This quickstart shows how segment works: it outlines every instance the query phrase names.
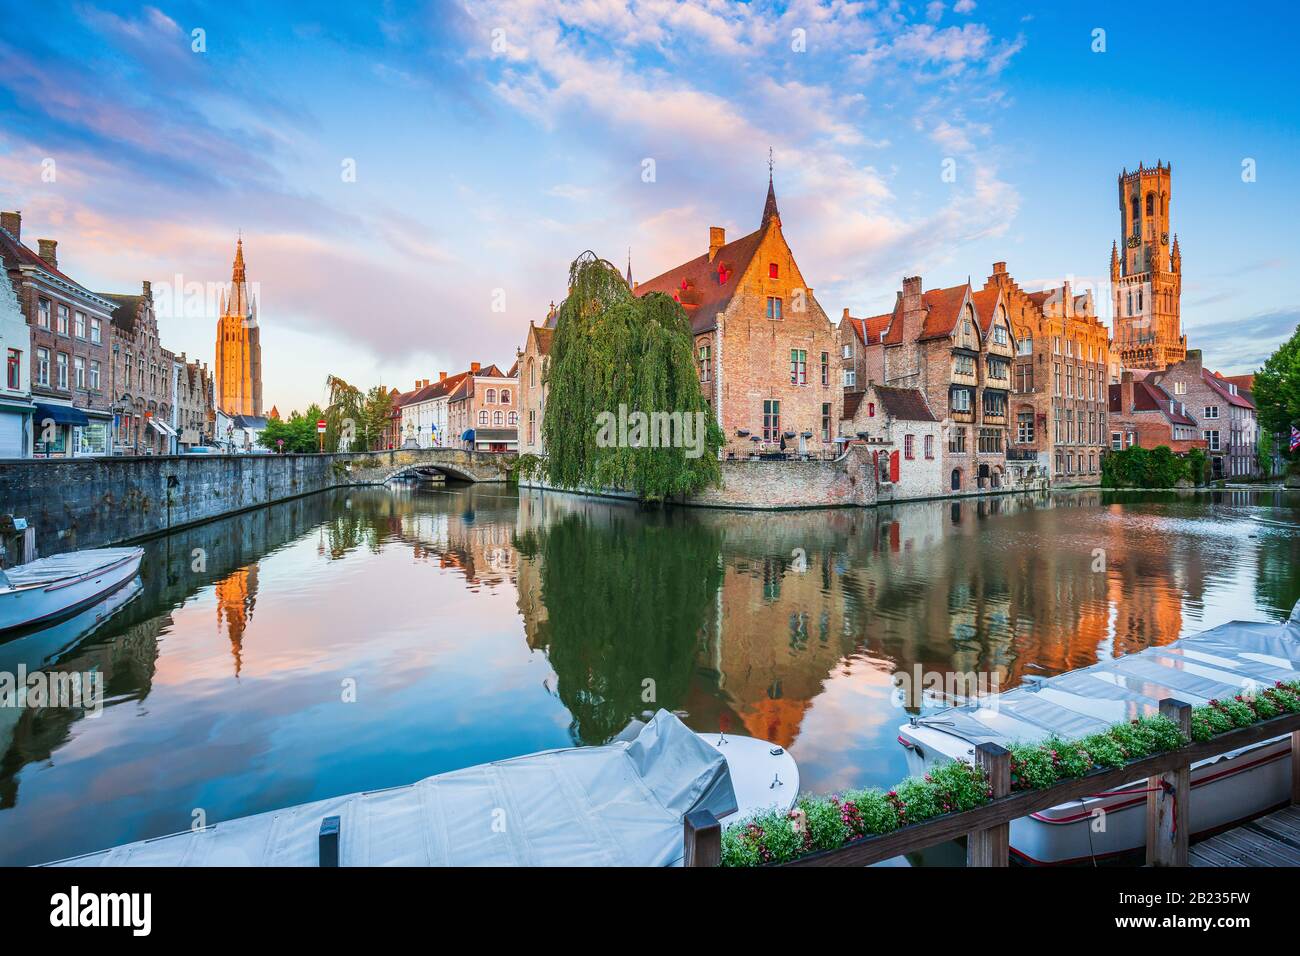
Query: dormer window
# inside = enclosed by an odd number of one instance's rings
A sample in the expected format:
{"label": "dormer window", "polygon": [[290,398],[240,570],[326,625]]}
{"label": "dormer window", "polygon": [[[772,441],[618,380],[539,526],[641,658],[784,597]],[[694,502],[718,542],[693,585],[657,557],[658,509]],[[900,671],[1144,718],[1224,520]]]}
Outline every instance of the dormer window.
{"label": "dormer window", "polygon": [[779,267],[777,263],[773,262],[769,264],[769,278],[775,279],[779,277]]}

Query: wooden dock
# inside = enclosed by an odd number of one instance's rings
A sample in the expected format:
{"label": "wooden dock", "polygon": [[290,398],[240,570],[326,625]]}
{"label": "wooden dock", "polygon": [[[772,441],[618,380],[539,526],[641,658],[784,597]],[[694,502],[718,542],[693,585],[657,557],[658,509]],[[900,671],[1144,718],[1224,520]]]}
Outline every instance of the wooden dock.
{"label": "wooden dock", "polygon": [[1211,867],[1289,867],[1300,866],[1300,807],[1290,806],[1251,821],[1192,845],[1189,852],[1190,866]]}

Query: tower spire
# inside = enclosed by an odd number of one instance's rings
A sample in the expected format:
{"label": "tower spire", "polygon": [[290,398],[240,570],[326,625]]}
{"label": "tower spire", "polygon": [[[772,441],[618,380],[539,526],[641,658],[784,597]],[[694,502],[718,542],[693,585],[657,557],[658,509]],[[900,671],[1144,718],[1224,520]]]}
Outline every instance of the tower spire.
{"label": "tower spire", "polygon": [[234,282],[241,282],[245,281],[245,266],[242,249],[242,231],[241,229],[237,243],[237,249],[234,262],[232,280]]}
{"label": "tower spire", "polygon": [[779,221],[780,217],[774,190],[773,172],[774,168],[773,150],[769,146],[769,185],[761,225],[766,226],[769,220],[774,217]]}
{"label": "tower spire", "polygon": [[628,285],[630,288],[633,283],[631,265],[631,251],[629,246],[628,251],[626,275],[625,277]]}

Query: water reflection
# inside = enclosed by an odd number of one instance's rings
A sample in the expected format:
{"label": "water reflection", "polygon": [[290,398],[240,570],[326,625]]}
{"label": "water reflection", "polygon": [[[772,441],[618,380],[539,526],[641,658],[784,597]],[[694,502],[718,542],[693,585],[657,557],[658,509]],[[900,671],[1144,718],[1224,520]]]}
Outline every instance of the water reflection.
{"label": "water reflection", "polygon": [[1283,619],[1300,594],[1299,495],[1278,492],[1074,493],[896,505],[873,510],[764,513],[644,510],[626,503],[478,486],[462,490],[363,490],[310,497],[174,534],[148,545],[139,594],[83,637],[45,633],[0,646],[0,663],[105,673],[108,699],[101,718],[56,709],[8,710],[0,723],[0,863],[30,863],[186,828],[197,811],[216,821],[349,791],[395,785],[458,767],[545,748],[605,741],[641,711],[661,706],[682,712],[695,729],[752,733],[791,747],[810,790],[890,783],[906,772],[895,729],[906,717],[891,683],[896,672],[955,670],[995,675],[1002,687],[1123,654],[1234,618]]}

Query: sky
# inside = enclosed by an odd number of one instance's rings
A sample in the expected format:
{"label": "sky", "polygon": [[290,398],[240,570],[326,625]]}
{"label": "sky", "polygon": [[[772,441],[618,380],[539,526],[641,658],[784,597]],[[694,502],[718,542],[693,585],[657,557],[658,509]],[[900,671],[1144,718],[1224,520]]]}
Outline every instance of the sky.
{"label": "sky", "polygon": [[904,275],[921,274],[926,287],[983,281],[997,260],[1029,291],[1066,278],[1103,291],[1119,220],[1116,176],[1140,163],[1173,162],[1171,217],[1183,255],[1182,315],[1189,342],[1226,374],[1252,371],[1300,322],[1300,141],[1295,94],[1300,75],[1290,44],[1300,15],[1285,4],[1253,4],[1250,16],[1225,17],[1222,4],[1188,3],[1159,15],[1136,3],[941,2],[550,0],[312,5],[164,3],[156,6],[0,0],[0,209],[23,211],[23,239],[57,238],[60,268],[94,291],[131,292],[153,282],[164,346],[212,363],[218,287],[229,280],[236,238],[242,233],[249,278],[259,299],[265,402],[284,413],[324,399],[326,375],[403,389],[476,361],[509,367],[528,330],[565,292],[568,263],[590,248],[643,281],[706,251],[710,225],[735,238],[759,227],[771,152],[784,232],[816,297],[831,317],[886,312]]}

